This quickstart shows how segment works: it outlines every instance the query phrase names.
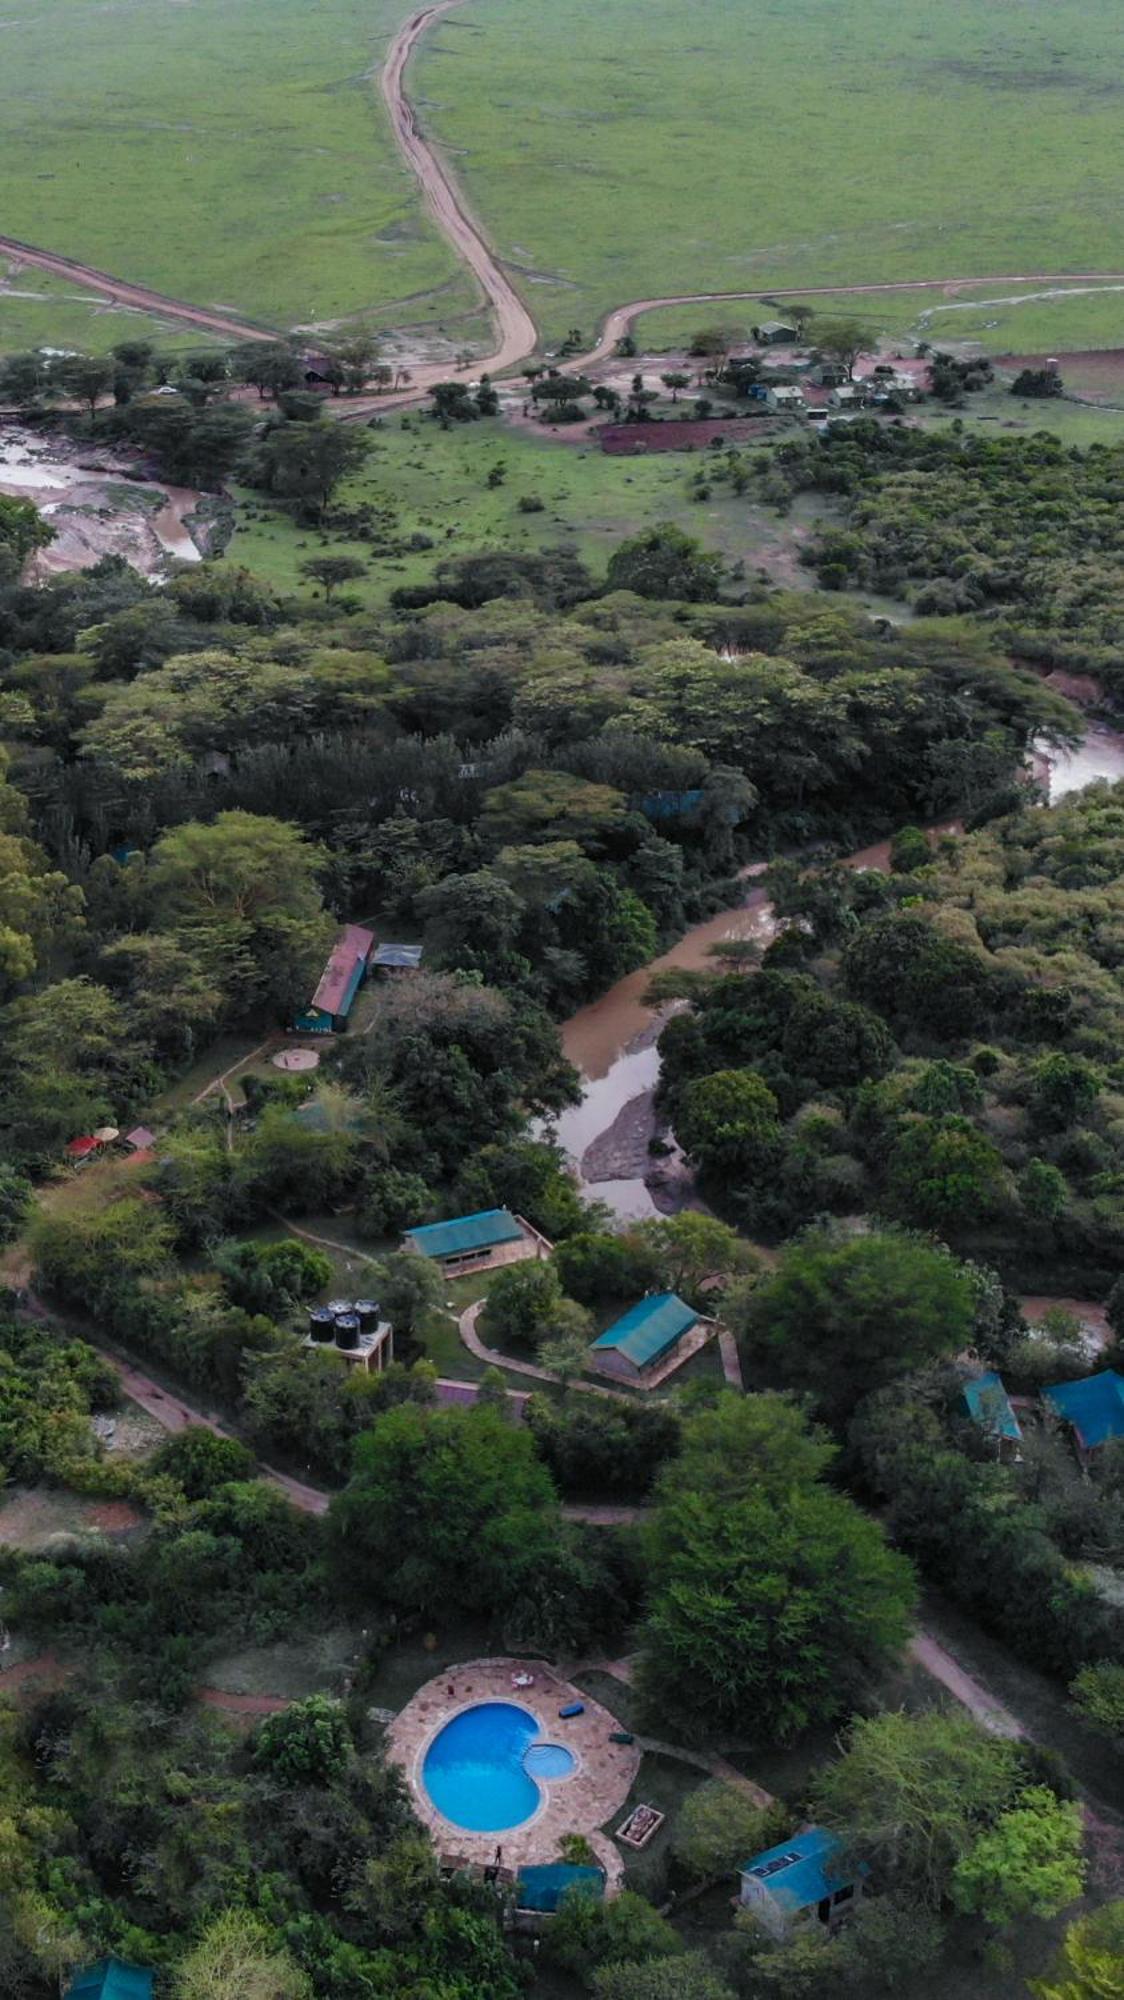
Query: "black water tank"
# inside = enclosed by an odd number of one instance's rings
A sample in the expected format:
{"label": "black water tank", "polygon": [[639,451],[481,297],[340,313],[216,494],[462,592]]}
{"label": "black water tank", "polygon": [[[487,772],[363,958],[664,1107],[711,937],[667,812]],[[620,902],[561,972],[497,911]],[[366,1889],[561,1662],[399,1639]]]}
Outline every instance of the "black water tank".
{"label": "black water tank", "polygon": [[331,1343],[335,1337],[335,1317],[329,1308],[321,1306],[311,1309],[309,1313],[309,1333],[312,1340],[318,1343]]}
{"label": "black water tank", "polygon": [[351,1314],[354,1310],[354,1306],[352,1301],[348,1299],[333,1299],[328,1301],[326,1310],[334,1317],[344,1314]]}
{"label": "black water tank", "polygon": [[360,1323],[358,1317],[354,1312],[336,1314],[335,1319],[335,1338],[337,1346],[344,1350],[356,1350],[360,1343]]}
{"label": "black water tank", "polygon": [[378,1301],[367,1299],[360,1299],[355,1304],[354,1310],[363,1332],[374,1331],[379,1323],[380,1306]]}

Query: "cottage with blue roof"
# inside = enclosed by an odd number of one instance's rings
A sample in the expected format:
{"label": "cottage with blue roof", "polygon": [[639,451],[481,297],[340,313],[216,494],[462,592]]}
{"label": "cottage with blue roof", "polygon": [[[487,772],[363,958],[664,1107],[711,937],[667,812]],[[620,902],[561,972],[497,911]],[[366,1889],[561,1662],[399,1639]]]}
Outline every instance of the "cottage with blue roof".
{"label": "cottage with blue roof", "polygon": [[1043,1390],[1044,1399],[1054,1411],[1072,1426],[1076,1445],[1082,1459],[1111,1439],[1124,1437],[1124,1377],[1114,1370],[1106,1369],[1084,1379],[1048,1387]]}
{"label": "cottage with blue roof", "polygon": [[1018,1445],[1022,1436],[1020,1425],[1002,1380],[995,1371],[987,1371],[965,1383],[962,1393],[970,1418],[996,1442],[999,1452]]}
{"label": "cottage with blue roof", "polygon": [[530,1258],[548,1258],[554,1246],[528,1222],[505,1208],[496,1208],[438,1223],[411,1228],[403,1236],[401,1249],[433,1260],[449,1279],[466,1273],[485,1270]]}
{"label": "cottage with blue roof", "polygon": [[831,1929],[850,1913],[862,1892],[862,1879],[868,1871],[864,1863],[854,1869],[843,1864],[841,1843],[836,1836],[824,1828],[812,1826],[747,1861],[740,1869],[740,1904],[751,1911],[772,1938],[784,1940],[797,1922],[813,1921]]}
{"label": "cottage with blue roof", "polygon": [[[592,1365],[598,1372],[642,1386],[671,1372],[704,1344],[715,1324],[673,1293],[649,1294],[628,1310],[591,1345]],[[689,1338],[701,1330],[701,1337]]]}

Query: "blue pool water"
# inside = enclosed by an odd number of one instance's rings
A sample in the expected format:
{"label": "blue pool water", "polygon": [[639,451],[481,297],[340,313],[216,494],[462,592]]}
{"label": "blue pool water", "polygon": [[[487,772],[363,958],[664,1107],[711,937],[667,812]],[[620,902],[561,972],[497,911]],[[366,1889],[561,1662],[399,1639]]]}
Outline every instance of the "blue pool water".
{"label": "blue pool water", "polygon": [[535,1777],[563,1778],[575,1769],[576,1760],[565,1746],[536,1743],[540,1727],[532,1714],[511,1702],[481,1703],[458,1714],[437,1734],[425,1757],[422,1775],[425,1788],[435,1808],[452,1823],[471,1831],[490,1832],[511,1829],[530,1819],[540,1804],[541,1793]]}

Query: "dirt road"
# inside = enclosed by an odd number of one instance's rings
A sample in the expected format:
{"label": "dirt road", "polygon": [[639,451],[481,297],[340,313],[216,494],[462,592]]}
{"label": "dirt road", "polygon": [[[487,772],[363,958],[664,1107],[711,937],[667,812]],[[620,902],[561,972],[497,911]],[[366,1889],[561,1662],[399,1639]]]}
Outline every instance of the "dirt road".
{"label": "dirt road", "polygon": [[[435,147],[421,134],[416,113],[405,91],[405,72],[414,53],[430,26],[457,4],[459,0],[440,0],[412,15],[394,37],[380,75],[380,87],[398,149],[419,183],[429,212],[441,233],[474,274],[493,313],[498,341],[494,352],[477,365],[494,373],[513,365],[533,352],[538,338],[535,323],[467,209],[465,201]],[[437,380],[449,370],[435,370]]]}
{"label": "dirt road", "polygon": [[278,332],[232,314],[196,306],[121,279],[71,259],[6,236],[0,236],[0,253],[98,291],[116,303],[173,318],[237,339],[271,342],[279,338]]}

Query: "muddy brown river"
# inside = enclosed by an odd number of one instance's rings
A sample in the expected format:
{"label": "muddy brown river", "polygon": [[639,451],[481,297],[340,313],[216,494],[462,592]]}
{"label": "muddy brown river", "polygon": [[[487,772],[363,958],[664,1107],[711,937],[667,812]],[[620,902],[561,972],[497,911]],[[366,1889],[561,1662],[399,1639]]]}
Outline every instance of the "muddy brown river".
{"label": "muddy brown river", "polygon": [[[657,1131],[652,1102],[660,1070],[656,1039],[664,1018],[643,1002],[652,974],[666,968],[701,969],[711,964],[711,946],[726,939],[770,939],[773,915],[764,888],[753,884],[768,864],[757,861],[742,872],[747,888],[742,902],[694,927],[661,957],[623,979],[562,1025],[563,1049],[584,1078],[582,1103],[558,1117],[556,1130],[561,1143],[577,1169],[586,1193],[606,1203],[620,1219],[654,1215],[682,1205],[691,1195],[689,1178],[677,1156],[659,1166],[654,1199],[648,1142]],[[1081,746],[1068,754],[1037,746],[1036,770],[1048,771],[1050,804],[1100,778],[1124,779],[1124,733],[1092,721]],[[886,867],[890,843],[882,841],[846,857],[848,865],[859,869]]]}
{"label": "muddy brown river", "polygon": [[32,558],[31,574],[39,579],[68,570],[90,567],[106,554],[118,554],[144,574],[158,577],[166,573],[170,561],[197,562],[203,553],[188,524],[206,496],[196,490],[147,479],[133,463],[98,447],[74,445],[65,439],[7,424],[0,426],[0,495],[32,500],[54,530],[54,540]]}

